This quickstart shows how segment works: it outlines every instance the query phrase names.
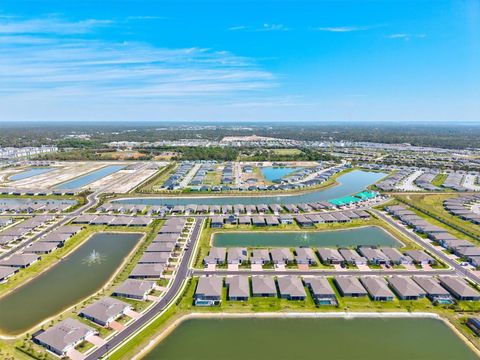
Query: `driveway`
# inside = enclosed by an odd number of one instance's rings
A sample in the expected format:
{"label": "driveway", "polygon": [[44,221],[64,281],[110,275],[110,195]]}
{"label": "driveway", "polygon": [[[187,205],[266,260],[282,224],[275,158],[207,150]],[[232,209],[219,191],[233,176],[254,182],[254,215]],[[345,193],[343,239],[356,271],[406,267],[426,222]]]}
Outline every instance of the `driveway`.
{"label": "driveway", "polygon": [[97,347],[99,347],[105,344],[106,342],[105,340],[96,335],[94,335],[87,338],[85,339],[89,342],[93,344]]}
{"label": "driveway", "polygon": [[83,360],[85,357],[82,353],[75,349],[72,349],[66,352],[67,356],[72,360]]}

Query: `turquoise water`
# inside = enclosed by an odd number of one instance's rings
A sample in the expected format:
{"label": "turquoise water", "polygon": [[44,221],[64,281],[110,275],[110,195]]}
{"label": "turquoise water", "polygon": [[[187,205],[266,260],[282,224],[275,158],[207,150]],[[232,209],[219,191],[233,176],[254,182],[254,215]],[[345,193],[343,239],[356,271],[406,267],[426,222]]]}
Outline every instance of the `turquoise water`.
{"label": "turquoise water", "polygon": [[288,319],[263,319],[246,318],[242,319],[199,319],[186,321],[181,324],[149,353],[145,356],[143,360],[194,360],[217,359],[242,360],[248,359],[277,360],[296,359],[367,360],[378,359],[401,360],[478,360],[477,356],[440,320],[430,319],[358,319],[348,320],[339,318],[335,319],[310,319],[306,318]]}
{"label": "turquoise water", "polygon": [[111,165],[102,168],[70,181],[57,185],[56,188],[61,189],[75,189],[80,188],[91,183],[116,172],[124,168],[124,165]]}
{"label": "turquoise water", "polygon": [[240,204],[247,205],[270,204],[291,204],[306,203],[324,201],[357,193],[362,191],[370,185],[378,181],[387,175],[385,173],[375,172],[371,172],[360,170],[355,170],[341,176],[337,179],[339,183],[338,185],[325,189],[297,195],[280,196],[276,195],[268,196],[240,196],[234,197],[230,196],[212,196],[207,198],[197,197],[167,197],[122,199],[113,201],[117,203],[154,205],[187,205],[191,204],[214,205]]}
{"label": "turquoise water", "polygon": [[266,180],[270,181],[274,181],[282,179],[282,178],[299,170],[304,169],[301,167],[263,167],[262,166],[261,171]]}
{"label": "turquoise water", "polygon": [[26,171],[15,174],[9,177],[9,180],[14,181],[22,180],[28,178],[45,173],[49,172],[54,170],[54,168],[46,167],[35,167],[37,168],[32,168]]}
{"label": "turquoise water", "polygon": [[375,246],[399,247],[403,246],[397,239],[379,227],[373,226],[368,226],[355,229],[340,230],[334,231],[290,232],[220,232],[213,235],[213,245],[219,247],[295,247],[299,246],[316,247],[340,247]]}

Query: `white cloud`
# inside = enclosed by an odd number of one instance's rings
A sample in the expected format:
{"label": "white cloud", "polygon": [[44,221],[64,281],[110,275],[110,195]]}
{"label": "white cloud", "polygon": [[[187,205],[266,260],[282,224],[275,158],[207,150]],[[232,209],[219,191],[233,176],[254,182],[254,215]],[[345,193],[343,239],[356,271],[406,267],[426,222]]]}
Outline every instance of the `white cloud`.
{"label": "white cloud", "polygon": [[425,34],[417,34],[399,33],[394,33],[396,34],[391,34],[386,36],[387,38],[392,39],[402,39],[406,41],[408,41],[415,38],[424,38],[428,36]]}
{"label": "white cloud", "polygon": [[369,26],[344,26],[322,27],[317,27],[313,28],[313,30],[325,32],[340,33],[344,33],[362,31],[370,30],[376,28],[385,26],[383,25],[371,25]]}
{"label": "white cloud", "polygon": [[246,25],[233,26],[229,28],[228,29],[228,30],[233,31],[239,31],[244,30],[242,31],[258,32],[279,31],[289,31],[290,29],[284,25],[282,24],[275,24],[265,23],[261,25],[263,26],[258,27],[244,26]]}
{"label": "white cloud", "polygon": [[106,20],[90,19],[72,22],[65,21],[55,18],[47,17],[43,19],[38,19],[20,20],[13,18],[0,19],[0,34],[8,34],[12,35],[21,34],[63,34],[61,35],[70,34],[83,34],[91,31],[96,28],[112,24],[112,20]]}

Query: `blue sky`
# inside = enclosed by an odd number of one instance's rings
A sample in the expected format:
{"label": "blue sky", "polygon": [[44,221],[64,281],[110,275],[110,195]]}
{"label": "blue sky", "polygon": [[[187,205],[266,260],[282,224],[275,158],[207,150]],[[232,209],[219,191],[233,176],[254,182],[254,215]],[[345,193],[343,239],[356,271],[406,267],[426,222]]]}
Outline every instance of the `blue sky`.
{"label": "blue sky", "polygon": [[103,1],[3,0],[0,4],[0,120],[103,120],[115,120],[330,121],[480,121],[480,0],[432,1],[240,1],[195,1],[115,0]]}

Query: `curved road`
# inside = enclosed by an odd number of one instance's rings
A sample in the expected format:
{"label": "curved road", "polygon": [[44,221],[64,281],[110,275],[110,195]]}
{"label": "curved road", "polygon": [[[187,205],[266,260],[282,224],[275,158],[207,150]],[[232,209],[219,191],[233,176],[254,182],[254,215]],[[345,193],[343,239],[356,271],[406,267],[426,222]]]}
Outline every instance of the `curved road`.
{"label": "curved road", "polygon": [[194,252],[196,243],[201,232],[204,221],[204,218],[197,218],[190,238],[191,240],[188,248],[185,252],[180,264],[179,265],[171,287],[167,291],[161,300],[154,305],[141,316],[122,331],[107,341],[108,342],[85,357],[85,360],[96,360],[107,354],[107,352],[120,344],[133,334],[139,330],[158,314],[163,311],[176,296],[182,287],[183,283],[190,275],[189,264]]}

